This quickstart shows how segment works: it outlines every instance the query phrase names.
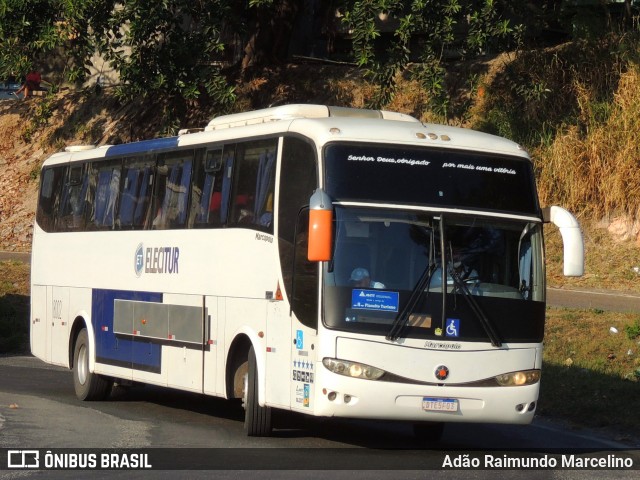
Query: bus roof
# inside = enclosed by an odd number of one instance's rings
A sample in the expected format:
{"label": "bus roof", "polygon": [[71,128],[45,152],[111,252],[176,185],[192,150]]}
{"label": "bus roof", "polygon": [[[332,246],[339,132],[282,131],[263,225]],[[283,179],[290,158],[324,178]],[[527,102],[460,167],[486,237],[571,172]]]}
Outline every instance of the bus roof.
{"label": "bus roof", "polygon": [[99,158],[116,157],[167,150],[183,146],[191,146],[291,132],[303,135],[322,145],[334,141],[344,141],[399,144],[468,150],[513,155],[529,158],[527,153],[518,144],[504,138],[468,129],[443,125],[423,123],[411,116],[395,112],[301,104],[292,104],[248,112],[221,116],[210,121],[204,131],[117,145],[106,145],[95,148],[77,146],[51,156],[44,164],[48,165]]}
{"label": "bus roof", "polygon": [[275,121],[305,118],[348,118],[393,120],[409,122],[420,122],[416,118],[402,113],[379,110],[375,110],[308,104],[291,104],[253,111],[235,114],[226,115],[212,119],[204,130],[207,131],[248,126]]}

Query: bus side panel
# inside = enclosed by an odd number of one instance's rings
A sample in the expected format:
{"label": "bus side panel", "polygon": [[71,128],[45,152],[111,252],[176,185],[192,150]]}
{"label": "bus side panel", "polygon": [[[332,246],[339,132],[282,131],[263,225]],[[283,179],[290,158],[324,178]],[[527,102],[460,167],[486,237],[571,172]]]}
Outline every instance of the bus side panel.
{"label": "bus side panel", "polygon": [[[162,346],[162,356],[163,374],[166,374],[167,384],[170,387],[197,392],[203,392],[203,339],[205,334],[204,321],[206,313],[203,308],[203,297],[195,295],[178,295],[164,294],[164,302],[171,305],[169,309],[169,343]],[[172,343],[178,343],[178,346],[173,346]]]}
{"label": "bus side panel", "polygon": [[317,357],[319,349],[318,340],[318,336],[316,330],[301,324],[293,314],[290,318],[292,325],[292,335],[295,340],[291,346],[291,370],[290,374],[291,382],[291,406],[292,410],[307,414],[314,414],[316,409],[315,394],[316,377],[318,368]]}
{"label": "bus side panel", "polygon": [[[152,343],[148,339],[117,335],[114,328],[114,309],[115,299],[152,302],[162,302],[162,294],[156,293],[110,290],[94,289],[92,295],[92,322],[96,336],[96,362],[124,368],[128,370],[133,368],[157,373],[161,372],[161,352],[160,345]],[[130,332],[133,334],[133,324]]]}
{"label": "bus side panel", "polygon": [[31,316],[30,341],[32,354],[43,361],[47,362],[47,345],[48,341],[46,329],[47,320],[46,316],[47,302],[47,287],[40,285],[32,285],[31,290]]}
{"label": "bus side panel", "polygon": [[266,400],[269,405],[281,408],[290,409],[289,379],[292,375],[291,362],[291,350],[292,346],[291,323],[288,311],[283,308],[283,302],[276,301],[267,303],[267,309],[266,362]]}
{"label": "bus side panel", "polygon": [[[256,357],[258,370],[259,394],[260,403],[264,406],[265,392],[265,359],[266,351],[264,337],[266,327],[267,305],[268,301],[262,299],[240,298],[230,298],[228,297],[224,299],[225,307],[225,349],[232,345],[234,339],[239,335],[244,334],[248,336],[253,345]],[[247,355],[248,351],[242,353]]]}
{"label": "bus side panel", "polygon": [[216,395],[223,396],[224,390],[217,387],[217,381],[220,377],[224,378],[224,375],[219,375],[217,371],[218,365],[224,365],[224,358],[219,359],[218,354],[224,351],[224,346],[222,340],[218,334],[218,328],[222,329],[223,324],[220,320],[220,315],[218,311],[219,305],[224,302],[218,302],[218,297],[205,297],[205,316],[204,320],[205,324],[204,349],[203,360],[203,393],[210,395]]}
{"label": "bus side panel", "polygon": [[51,287],[51,314],[47,316],[47,329],[50,325],[50,331],[49,335],[50,343],[50,363],[67,367],[69,366],[69,345],[68,341],[69,333],[69,324],[73,320],[69,318],[70,314],[69,302],[70,290],[68,287]]}
{"label": "bus side panel", "polygon": [[[69,343],[74,339],[70,338],[71,331],[74,325],[76,318],[80,318],[86,322],[89,336],[94,335],[92,326],[90,322],[90,317],[92,297],[92,288],[69,288],[68,294],[69,302],[67,322],[65,329],[65,335],[64,340],[59,347],[61,350],[59,354],[63,366],[70,367],[69,362],[71,359],[68,353],[72,353],[75,346]],[[95,358],[90,359],[90,369],[94,369],[93,361]],[[95,352],[95,345],[91,344],[91,351]]]}

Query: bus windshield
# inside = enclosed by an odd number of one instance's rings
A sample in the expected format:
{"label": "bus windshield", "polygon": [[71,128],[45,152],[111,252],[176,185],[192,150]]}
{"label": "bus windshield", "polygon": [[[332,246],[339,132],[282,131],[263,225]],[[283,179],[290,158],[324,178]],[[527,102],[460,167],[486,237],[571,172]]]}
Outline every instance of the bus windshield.
{"label": "bus windshield", "polygon": [[356,332],[388,335],[402,312],[407,309],[402,336],[408,337],[487,342],[491,337],[482,317],[486,320],[501,342],[538,342],[542,340],[544,325],[544,269],[542,259],[542,231],[540,224],[524,221],[489,219],[485,217],[436,214],[424,212],[392,211],[384,209],[336,207],[336,229],[334,258],[324,266],[324,321],[329,328]]}

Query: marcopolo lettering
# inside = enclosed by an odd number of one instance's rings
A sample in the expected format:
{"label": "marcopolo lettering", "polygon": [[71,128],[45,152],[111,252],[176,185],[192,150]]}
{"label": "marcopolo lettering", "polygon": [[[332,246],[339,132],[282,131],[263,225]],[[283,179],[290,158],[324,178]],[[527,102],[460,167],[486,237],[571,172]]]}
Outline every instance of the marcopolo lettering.
{"label": "marcopolo lettering", "polygon": [[144,273],[161,274],[179,274],[179,258],[180,252],[178,247],[147,247],[145,250]]}

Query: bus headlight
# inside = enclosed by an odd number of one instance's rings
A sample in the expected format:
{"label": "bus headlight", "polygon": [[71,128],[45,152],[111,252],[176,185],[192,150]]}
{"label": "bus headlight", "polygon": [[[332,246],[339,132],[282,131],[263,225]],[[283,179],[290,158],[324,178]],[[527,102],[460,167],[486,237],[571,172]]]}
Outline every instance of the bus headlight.
{"label": "bus headlight", "polygon": [[535,384],[540,380],[540,370],[528,370],[524,371],[520,371],[497,375],[495,379],[499,386],[521,386]]}
{"label": "bus headlight", "polygon": [[324,358],[322,362],[325,367],[330,371],[334,373],[354,378],[358,378],[370,380],[377,380],[384,375],[385,371],[365,364],[330,358]]}

